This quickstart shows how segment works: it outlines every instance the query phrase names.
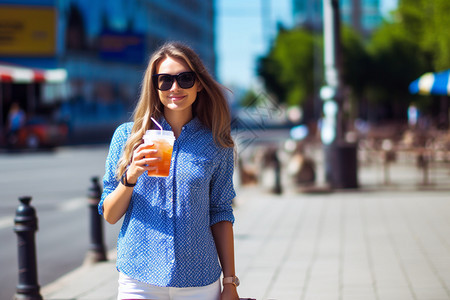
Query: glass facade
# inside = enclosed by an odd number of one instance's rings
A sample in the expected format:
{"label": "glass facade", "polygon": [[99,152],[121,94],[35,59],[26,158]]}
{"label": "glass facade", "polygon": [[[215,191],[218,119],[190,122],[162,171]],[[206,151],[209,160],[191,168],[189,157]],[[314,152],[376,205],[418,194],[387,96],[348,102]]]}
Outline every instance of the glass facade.
{"label": "glass facade", "polygon": [[[380,25],[382,18],[380,8],[380,0],[340,0],[339,2],[341,18],[341,21],[345,24],[352,26],[357,30],[364,34],[369,34]],[[322,26],[322,15],[323,7],[322,0],[293,0],[294,15],[294,19],[297,25],[311,27],[317,30],[321,30]]]}
{"label": "glass facade", "polygon": [[[45,68],[62,67],[73,58],[78,59],[87,59],[92,63],[118,63],[123,65],[141,68],[146,63],[148,54],[165,41],[174,40],[185,42],[194,48],[199,54],[212,73],[215,73],[214,25],[215,1],[189,0],[174,0],[168,1],[146,0],[113,0],[103,1],[81,0],[0,0],[0,9],[16,9],[17,20],[12,20],[13,24],[25,22],[25,17],[21,18],[22,10],[24,15],[35,7],[44,7],[55,12],[55,20],[50,22],[56,33],[55,52],[48,55],[19,55],[11,53],[0,52],[0,60],[28,66]],[[113,61],[106,59],[105,52],[117,52],[120,45],[112,45],[111,43],[121,44],[123,51],[127,51],[126,47],[133,45],[132,53],[122,53],[116,56]],[[11,38],[21,40],[20,32]],[[131,54],[144,55],[143,57],[131,57]],[[29,48],[35,47],[34,43]]]}
{"label": "glass facade", "polygon": [[[0,22],[9,28],[35,27],[44,23],[49,29],[43,33],[56,37],[40,47],[45,56],[37,52],[36,42],[28,41],[22,32],[9,30],[10,39],[22,42],[14,47],[24,47],[24,54],[18,55],[0,45],[0,61],[27,67],[48,69],[59,68],[67,70],[67,98],[54,103],[41,103],[56,109],[62,107],[70,116],[71,127],[88,127],[92,125],[118,123],[128,119],[139,96],[139,91],[144,72],[150,55],[154,49],[166,41],[173,40],[184,42],[191,46],[200,56],[211,73],[215,75],[216,59],[214,36],[215,20],[215,1],[191,0],[173,0],[169,1],[149,0],[0,0],[0,10],[15,10],[15,15],[7,22]],[[40,16],[35,23],[27,20],[26,14],[35,11],[38,6],[42,11],[41,15],[47,14],[55,16],[44,22]],[[3,96],[4,104],[15,96],[4,92]],[[36,99],[36,107],[40,107],[40,99]],[[10,86],[5,86],[3,90],[7,91]],[[33,48],[35,52],[27,51]]]}

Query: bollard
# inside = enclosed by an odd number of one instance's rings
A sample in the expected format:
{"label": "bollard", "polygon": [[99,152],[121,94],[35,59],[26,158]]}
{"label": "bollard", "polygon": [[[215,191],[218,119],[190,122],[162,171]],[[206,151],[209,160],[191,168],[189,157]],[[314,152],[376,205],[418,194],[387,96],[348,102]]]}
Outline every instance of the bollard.
{"label": "bollard", "polygon": [[265,150],[263,157],[263,161],[262,163],[264,168],[269,168],[273,171],[274,177],[274,182],[270,183],[271,187],[270,192],[278,195],[282,194],[281,175],[281,163],[278,157],[277,150],[277,148],[273,147],[269,147],[269,148]]}
{"label": "bollard", "polygon": [[107,260],[105,248],[103,240],[103,218],[99,215],[98,210],[98,206],[101,197],[102,191],[100,186],[98,177],[91,177],[91,186],[88,192],[88,201],[90,220],[90,247],[85,259],[85,263],[89,264]]}
{"label": "bollard", "polygon": [[40,293],[40,287],[37,278],[37,266],[35,240],[35,233],[38,228],[38,222],[34,208],[30,204],[32,198],[28,196],[19,197],[20,204],[16,210],[16,215],[14,220],[15,224],[14,229],[18,238],[18,257],[19,279],[14,299],[19,300],[39,300],[43,299]]}
{"label": "bollard", "polygon": [[273,188],[273,193],[278,195],[282,194],[281,175],[281,164],[279,160],[276,152],[275,152],[273,157],[274,161],[275,180],[274,189]]}

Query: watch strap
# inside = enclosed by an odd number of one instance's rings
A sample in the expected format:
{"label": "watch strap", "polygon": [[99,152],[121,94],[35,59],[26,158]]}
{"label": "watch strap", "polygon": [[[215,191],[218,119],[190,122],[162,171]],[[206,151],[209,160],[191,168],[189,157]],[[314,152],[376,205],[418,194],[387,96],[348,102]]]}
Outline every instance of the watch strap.
{"label": "watch strap", "polygon": [[127,187],[133,187],[137,184],[135,183],[133,184],[128,182],[127,179],[127,169],[122,176],[121,181],[122,184]]}
{"label": "watch strap", "polygon": [[237,276],[233,276],[231,277],[224,277],[223,280],[223,285],[230,284],[232,284],[237,287],[238,285],[239,287],[239,280]]}

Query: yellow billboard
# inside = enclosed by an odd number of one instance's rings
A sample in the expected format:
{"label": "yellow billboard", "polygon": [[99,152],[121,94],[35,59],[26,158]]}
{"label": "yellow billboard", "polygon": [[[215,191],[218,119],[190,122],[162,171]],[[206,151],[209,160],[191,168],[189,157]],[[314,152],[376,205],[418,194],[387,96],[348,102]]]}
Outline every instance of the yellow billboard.
{"label": "yellow billboard", "polygon": [[0,5],[0,56],[51,56],[55,54],[56,44],[56,10],[52,7],[26,6],[18,6]]}

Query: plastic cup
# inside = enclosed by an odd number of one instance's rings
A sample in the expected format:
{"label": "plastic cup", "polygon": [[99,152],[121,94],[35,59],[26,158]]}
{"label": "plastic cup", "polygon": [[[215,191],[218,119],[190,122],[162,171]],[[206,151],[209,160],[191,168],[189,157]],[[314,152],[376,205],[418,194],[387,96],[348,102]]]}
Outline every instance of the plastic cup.
{"label": "plastic cup", "polygon": [[170,169],[173,146],[175,139],[174,135],[172,131],[162,130],[147,130],[143,138],[145,145],[154,144],[150,148],[159,150],[156,156],[161,158],[155,165],[156,169],[154,170],[148,171],[148,176],[159,177],[166,177],[169,175]]}

